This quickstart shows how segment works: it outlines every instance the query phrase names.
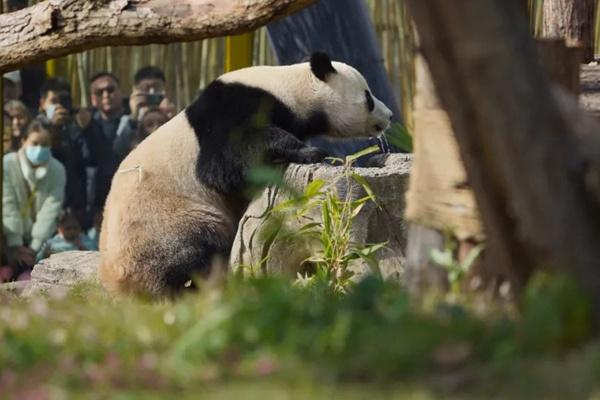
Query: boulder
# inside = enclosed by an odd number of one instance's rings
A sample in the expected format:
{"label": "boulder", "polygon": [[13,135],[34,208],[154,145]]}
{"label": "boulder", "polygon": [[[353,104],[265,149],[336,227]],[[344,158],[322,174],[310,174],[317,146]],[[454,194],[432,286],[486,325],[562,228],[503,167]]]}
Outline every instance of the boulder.
{"label": "boulder", "polygon": [[[390,154],[383,168],[353,168],[353,172],[363,177],[374,193],[378,206],[371,202],[361,209],[353,221],[350,240],[358,244],[388,242],[387,246],[376,254],[383,277],[399,278],[402,271],[407,234],[404,220],[405,198],[412,162],[412,156],[403,154]],[[281,273],[295,276],[297,272],[302,272],[301,262],[311,255],[315,248],[315,243],[310,239],[287,241],[274,239],[268,232],[274,228],[269,216],[274,206],[290,198],[287,193],[279,188],[269,187],[257,198],[253,200],[239,223],[237,234],[233,244],[230,259],[230,265],[234,272],[271,273]],[[302,192],[310,183],[317,179],[322,179],[328,184],[336,186],[339,197],[344,197],[349,190],[354,199],[365,195],[360,185],[352,180],[349,186],[344,176],[343,167],[337,167],[321,164],[302,165],[292,164],[287,169],[284,175],[286,183],[296,191]],[[321,210],[312,209],[305,216],[304,222],[296,220],[285,220],[282,226],[288,231],[296,230],[309,221],[321,222]],[[356,262],[351,265],[351,269],[358,277],[371,271],[363,262]]]}
{"label": "boulder", "polygon": [[31,296],[41,294],[58,295],[62,295],[75,285],[83,283],[93,283],[97,282],[97,267],[99,263],[99,252],[95,251],[68,251],[51,255],[49,258],[43,260],[34,267],[31,273],[31,279],[30,284],[23,292],[23,296]]}

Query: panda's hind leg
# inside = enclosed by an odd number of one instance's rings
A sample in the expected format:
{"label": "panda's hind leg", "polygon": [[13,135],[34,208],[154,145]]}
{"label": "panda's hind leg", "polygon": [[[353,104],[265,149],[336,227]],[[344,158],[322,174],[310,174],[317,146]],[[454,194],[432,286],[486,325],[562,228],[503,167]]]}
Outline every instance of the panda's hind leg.
{"label": "panda's hind leg", "polygon": [[155,298],[172,298],[191,288],[195,288],[193,279],[206,279],[216,272],[214,268],[221,268],[226,267],[222,260],[227,260],[231,245],[228,239],[213,230],[202,227],[193,229],[188,229],[147,242],[143,248],[138,248],[135,263],[137,270],[131,277],[135,282],[135,292]]}
{"label": "panda's hind leg", "polygon": [[175,296],[185,290],[187,281],[196,278],[208,278],[211,274],[217,258],[227,259],[235,233],[235,226],[217,210],[209,207],[201,201],[160,193],[139,195],[145,201],[137,203],[132,203],[122,214],[114,235],[121,238],[113,243],[112,250],[105,260],[105,270],[119,272],[115,274],[105,274],[104,282],[117,291],[155,299]]}

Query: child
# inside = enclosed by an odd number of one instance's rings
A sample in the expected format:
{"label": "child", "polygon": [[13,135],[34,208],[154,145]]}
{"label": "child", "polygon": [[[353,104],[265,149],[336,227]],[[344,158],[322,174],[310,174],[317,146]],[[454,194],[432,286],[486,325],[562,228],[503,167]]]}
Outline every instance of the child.
{"label": "child", "polygon": [[146,111],[141,119],[138,124],[138,128],[131,142],[131,148],[132,150],[147,137],[170,119],[158,108],[151,108]]}
{"label": "child", "polygon": [[37,262],[53,254],[65,251],[78,250],[97,250],[97,246],[83,233],[79,222],[75,215],[69,211],[65,211],[59,216],[58,223],[58,233],[53,237],[45,242],[37,255]]}
{"label": "child", "polygon": [[100,230],[102,222],[102,210],[96,210],[94,214],[93,221],[93,226],[92,228],[88,230],[87,235],[90,240],[95,244],[96,248],[98,248]]}

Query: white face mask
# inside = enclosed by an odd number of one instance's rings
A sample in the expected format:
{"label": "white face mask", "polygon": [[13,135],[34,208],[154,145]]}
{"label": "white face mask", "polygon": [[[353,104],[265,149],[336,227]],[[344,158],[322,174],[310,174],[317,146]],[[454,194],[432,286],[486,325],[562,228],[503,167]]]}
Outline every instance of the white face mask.
{"label": "white face mask", "polygon": [[50,147],[46,146],[41,146],[27,146],[25,149],[25,154],[27,158],[32,164],[36,166],[46,164],[50,160],[51,154]]}

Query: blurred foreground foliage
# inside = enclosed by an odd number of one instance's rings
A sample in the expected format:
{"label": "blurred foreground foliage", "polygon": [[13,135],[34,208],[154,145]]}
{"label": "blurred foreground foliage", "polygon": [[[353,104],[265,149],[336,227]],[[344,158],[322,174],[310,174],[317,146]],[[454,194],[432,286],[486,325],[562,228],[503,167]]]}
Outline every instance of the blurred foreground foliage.
{"label": "blurred foreground foliage", "polygon": [[[419,382],[426,382],[428,390],[436,390],[437,385],[471,391],[479,393],[503,393],[510,389],[491,384],[495,380],[522,382],[519,392],[541,394],[548,387],[549,393],[588,394],[599,386],[596,378],[600,373],[600,347],[590,341],[590,304],[571,279],[539,274],[530,284],[519,312],[484,299],[449,302],[440,297],[421,299],[411,297],[397,285],[372,277],[359,282],[345,294],[338,293],[325,282],[302,287],[282,278],[231,279],[224,289],[211,289],[188,295],[175,302],[152,304],[136,300],[108,298],[101,289],[93,286],[78,287],[63,299],[34,298],[26,300],[5,294],[0,297],[0,396],[46,385],[47,390],[77,392],[107,393],[148,390],[175,395],[214,386],[232,388],[252,382],[265,382],[264,390],[275,382],[294,383],[350,385],[365,381],[363,390],[374,395],[403,381],[402,394]],[[318,395],[300,390],[299,399]],[[275,383],[274,398],[281,398]],[[578,353],[576,363],[567,361]]]}

